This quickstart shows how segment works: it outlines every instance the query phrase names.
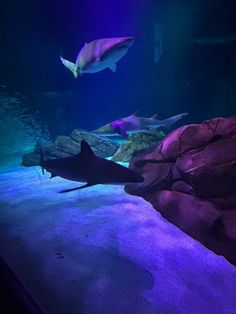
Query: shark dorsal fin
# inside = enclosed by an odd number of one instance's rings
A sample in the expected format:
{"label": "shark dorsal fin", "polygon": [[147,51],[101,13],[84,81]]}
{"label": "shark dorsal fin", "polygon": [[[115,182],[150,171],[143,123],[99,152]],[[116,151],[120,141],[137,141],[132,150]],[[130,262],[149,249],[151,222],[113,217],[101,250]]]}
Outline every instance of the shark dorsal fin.
{"label": "shark dorsal fin", "polygon": [[95,155],[89,144],[84,140],[82,140],[81,143],[81,147],[80,151],[79,156],[85,156],[86,158],[90,157],[95,156]]}

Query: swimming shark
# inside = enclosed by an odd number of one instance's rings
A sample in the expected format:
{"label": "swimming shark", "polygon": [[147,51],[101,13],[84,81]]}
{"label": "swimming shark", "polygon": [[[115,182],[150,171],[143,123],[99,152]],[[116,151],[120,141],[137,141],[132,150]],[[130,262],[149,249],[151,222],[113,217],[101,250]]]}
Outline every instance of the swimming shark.
{"label": "swimming shark", "polygon": [[87,182],[84,185],[70,189],[60,191],[60,193],[64,193],[81,189],[95,185],[100,184],[119,184],[134,183],[143,182],[144,180],[143,176],[130,169],[123,166],[112,161],[96,156],[93,152],[89,144],[84,140],[82,140],[80,153],[74,156],[67,157],[54,159],[45,160],[43,154],[42,146],[38,143],[40,151],[40,165],[44,174],[44,170],[45,170],[51,173],[51,178],[58,176],[68,180],[80,182]]}
{"label": "swimming shark", "polygon": [[116,64],[127,52],[133,43],[134,41],[134,37],[121,37],[119,38],[108,38],[98,39],[85,44],[78,54],[75,63],[67,60],[61,57],[60,58],[64,66],[70,70],[74,74],[74,78],[76,78],[84,73],[93,73],[101,71],[108,68],[115,72],[116,70]]}
{"label": "swimming shark", "polygon": [[127,138],[129,134],[148,131],[146,129],[153,128],[158,128],[162,127],[165,128],[169,128],[180,119],[187,115],[189,113],[182,113],[168,118],[163,120],[158,120],[156,114],[149,118],[140,117],[136,112],[131,115],[109,123],[91,132],[93,133],[106,136],[110,136],[119,135],[123,137],[123,138]]}

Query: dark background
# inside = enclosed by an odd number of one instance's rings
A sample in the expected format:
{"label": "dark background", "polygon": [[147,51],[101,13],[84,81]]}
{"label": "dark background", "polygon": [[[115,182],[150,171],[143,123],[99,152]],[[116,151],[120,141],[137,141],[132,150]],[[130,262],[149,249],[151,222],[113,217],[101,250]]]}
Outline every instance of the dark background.
{"label": "dark background", "polygon": [[[141,115],[148,116],[158,112],[160,118],[186,111],[190,114],[184,122],[196,122],[216,116],[226,116],[236,114],[236,41],[218,44],[193,44],[192,39],[203,37],[226,37],[236,33],[236,1],[191,0],[181,1],[162,0],[158,1],[144,0],[50,0],[45,1],[25,0],[0,0],[0,84],[5,85],[9,92],[19,92],[27,97],[29,110],[47,123],[52,137],[60,133],[66,134],[75,128],[92,129],[138,110]],[[77,53],[84,43],[98,38],[127,36],[132,35],[136,37],[136,41],[127,54],[118,64],[116,74],[108,69],[98,73],[84,75],[76,80],[61,64],[59,55],[74,62]],[[163,53],[159,63],[154,64],[154,25],[156,21],[161,26],[163,42]]]}

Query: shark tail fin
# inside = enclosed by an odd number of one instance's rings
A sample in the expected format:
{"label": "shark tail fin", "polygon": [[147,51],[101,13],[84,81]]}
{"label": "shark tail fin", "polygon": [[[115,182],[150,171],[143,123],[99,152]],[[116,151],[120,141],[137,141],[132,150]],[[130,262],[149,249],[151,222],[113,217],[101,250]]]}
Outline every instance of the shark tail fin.
{"label": "shark tail fin", "polygon": [[60,58],[60,59],[63,65],[73,73],[75,80],[78,76],[78,68],[76,64],[65,59],[61,57]]}
{"label": "shark tail fin", "polygon": [[188,113],[184,112],[186,113],[183,113],[173,116],[162,121],[163,122],[164,122],[165,127],[168,128],[169,128],[179,120],[184,117],[188,115]]}
{"label": "shark tail fin", "polygon": [[44,173],[44,166],[43,168],[44,163],[45,159],[44,161],[44,156],[42,146],[39,140],[38,139],[37,144],[39,148],[40,156],[40,160],[39,164],[42,170],[43,175]]}

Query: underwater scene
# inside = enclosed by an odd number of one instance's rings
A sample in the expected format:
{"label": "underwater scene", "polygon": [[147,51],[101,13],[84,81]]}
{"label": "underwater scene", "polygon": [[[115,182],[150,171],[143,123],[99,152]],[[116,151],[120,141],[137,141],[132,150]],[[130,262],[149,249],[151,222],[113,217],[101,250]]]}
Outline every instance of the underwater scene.
{"label": "underwater scene", "polygon": [[236,0],[208,0],[203,1],[191,0],[58,0],[26,1],[4,0],[0,4],[0,61],[0,296],[0,313],[11,314],[230,314],[236,313]]}

